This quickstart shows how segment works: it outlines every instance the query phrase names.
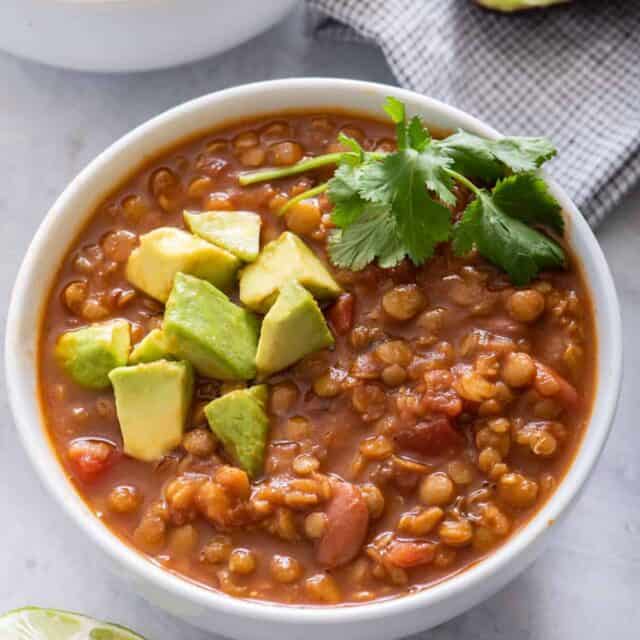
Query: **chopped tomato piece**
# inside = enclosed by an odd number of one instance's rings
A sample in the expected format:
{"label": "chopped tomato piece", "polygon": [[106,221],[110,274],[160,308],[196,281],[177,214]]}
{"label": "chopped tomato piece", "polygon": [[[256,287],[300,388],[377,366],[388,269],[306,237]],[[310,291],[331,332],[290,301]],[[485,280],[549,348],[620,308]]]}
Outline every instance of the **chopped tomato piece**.
{"label": "chopped tomato piece", "polygon": [[331,325],[335,332],[343,336],[350,331],[353,325],[353,321],[355,298],[352,293],[346,293],[341,295],[329,310],[328,315]]}
{"label": "chopped tomato piece", "polygon": [[98,476],[112,465],[115,459],[115,447],[105,441],[89,439],[79,439],[72,442],[69,446],[67,452],[68,457],[72,464],[74,470],[81,479],[88,482],[95,480]]}
{"label": "chopped tomato piece", "polygon": [[463,407],[462,400],[454,390],[450,391],[432,394],[425,394],[421,403],[421,408],[427,411],[441,412],[451,417],[455,417],[462,413]]}
{"label": "chopped tomato piece", "polygon": [[327,510],[327,525],[324,533],[318,544],[316,556],[319,563],[331,568],[346,564],[358,554],[364,542],[368,527],[369,519],[369,513],[366,501],[358,487],[348,482],[333,482],[333,495]]}
{"label": "chopped tomato piece", "polygon": [[404,568],[409,568],[430,563],[434,558],[436,547],[435,543],[427,542],[399,541],[395,541],[391,545],[385,556],[389,562],[397,567]]}
{"label": "chopped tomato piece", "polygon": [[536,377],[534,383],[535,388],[538,393],[543,396],[551,396],[555,398],[567,408],[573,409],[578,407],[580,400],[577,390],[562,376],[550,367],[536,361]]}
{"label": "chopped tomato piece", "polygon": [[453,387],[454,382],[454,378],[450,371],[437,369],[435,370],[426,372],[424,377],[426,386],[426,390],[421,402],[421,409],[426,412],[440,413],[450,417],[456,417],[462,412],[463,408],[462,400],[456,391]]}
{"label": "chopped tomato piece", "polygon": [[464,443],[464,438],[452,425],[450,419],[444,415],[435,415],[414,425],[403,428],[395,434],[395,439],[399,446],[424,455],[436,456],[461,447]]}

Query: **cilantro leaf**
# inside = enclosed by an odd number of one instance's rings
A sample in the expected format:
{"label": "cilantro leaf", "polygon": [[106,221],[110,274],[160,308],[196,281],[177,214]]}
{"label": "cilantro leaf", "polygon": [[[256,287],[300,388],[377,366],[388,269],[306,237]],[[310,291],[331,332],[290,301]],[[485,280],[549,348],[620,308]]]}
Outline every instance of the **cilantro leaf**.
{"label": "cilantro leaf", "polygon": [[351,160],[350,156],[346,155],[342,156],[342,162],[345,162],[349,164],[360,164],[364,159],[365,154],[364,150],[360,144],[356,139],[346,135],[341,131],[338,136],[338,141],[343,145],[350,149],[356,156],[354,160]]}
{"label": "cilantro leaf", "polygon": [[384,109],[396,126],[397,140],[398,149],[403,150],[407,148],[411,148],[420,152],[424,150],[431,140],[430,134],[419,116],[414,116],[408,125],[406,119],[406,112],[404,104],[389,95],[385,101]]}
{"label": "cilantro leaf", "polygon": [[383,108],[384,110],[394,123],[397,124],[405,121],[405,104],[392,96],[387,96]]}
{"label": "cilantro leaf", "polygon": [[418,116],[414,116],[411,120],[408,126],[407,131],[410,146],[417,151],[421,152],[425,150],[427,146],[431,141],[431,137],[429,132],[424,125],[422,121]]}
{"label": "cilantro leaf", "polygon": [[538,168],[545,162],[555,156],[556,150],[552,143],[545,138],[533,137],[507,137],[496,140],[489,140],[459,129],[457,133],[434,143],[454,161],[454,168],[464,175],[480,178],[488,182],[493,182],[499,178],[506,176],[509,170],[514,173],[531,172]]}
{"label": "cilantro leaf", "polygon": [[360,270],[375,260],[384,268],[395,266],[404,258],[406,251],[399,238],[397,232],[395,220],[388,210],[380,207],[370,207],[353,223],[345,229],[335,229],[330,235],[328,241],[328,252],[333,265],[354,270]]}
{"label": "cilantro leaf", "polygon": [[344,154],[340,163],[333,176],[328,182],[327,193],[334,207],[331,215],[333,223],[339,227],[345,227],[355,222],[363,212],[366,203],[360,196],[358,192],[358,181],[360,173],[359,169],[366,157],[364,150],[357,140],[340,132],[338,138],[339,142],[350,149],[353,155]]}
{"label": "cilantro leaf", "polygon": [[[359,181],[360,193],[363,198],[372,202],[392,205],[402,187],[408,183],[419,182],[435,193],[446,204],[455,204],[456,198],[452,190],[453,186],[453,180],[447,171],[452,161],[429,144],[424,151],[420,153],[413,149],[407,149],[390,154],[381,162],[374,162],[363,165]],[[421,202],[429,195],[422,190],[415,194]]]}
{"label": "cilantro leaf", "polygon": [[561,207],[554,197],[550,194],[546,182],[540,177],[533,173],[523,173],[514,175],[499,181],[493,191],[493,199],[496,205],[507,214],[529,224],[536,224],[545,225],[560,233],[564,232],[564,220],[561,213]]}
{"label": "cilantro leaf", "polygon": [[436,244],[449,239],[451,224],[451,215],[450,210],[430,197],[427,187],[434,191],[447,203],[455,202],[455,197],[451,190],[452,185],[451,178],[444,171],[450,161],[442,155],[430,152],[428,146],[427,151],[420,153],[412,149],[405,149],[389,155],[382,161],[363,165],[359,181],[360,195],[367,200],[388,207],[396,220],[398,234],[409,256],[418,265],[432,255]]}
{"label": "cilantro leaf", "polygon": [[466,209],[461,219],[454,227],[453,246],[455,252],[459,255],[466,253],[475,245],[482,256],[506,271],[515,285],[522,285],[527,283],[543,269],[561,267],[565,265],[565,256],[561,247],[549,238],[518,219],[510,216],[499,207],[493,195],[484,190],[478,192],[476,198]]}
{"label": "cilantro leaf", "polygon": [[497,159],[516,173],[532,171],[538,168],[545,162],[555,156],[557,152],[554,146],[549,140],[539,137],[505,137],[495,141],[487,141],[487,147]]}
{"label": "cilantro leaf", "polygon": [[339,227],[346,227],[354,223],[364,211],[366,203],[360,196],[358,190],[358,184],[360,169],[349,164],[342,164],[336,170],[333,177],[328,184],[328,195],[334,207],[332,214],[332,220],[335,225]]}
{"label": "cilantro leaf", "polygon": [[388,114],[392,121],[396,126],[397,143],[398,149],[405,149],[408,145],[408,137],[407,133],[405,107],[404,104],[392,96],[387,96],[383,109]]}

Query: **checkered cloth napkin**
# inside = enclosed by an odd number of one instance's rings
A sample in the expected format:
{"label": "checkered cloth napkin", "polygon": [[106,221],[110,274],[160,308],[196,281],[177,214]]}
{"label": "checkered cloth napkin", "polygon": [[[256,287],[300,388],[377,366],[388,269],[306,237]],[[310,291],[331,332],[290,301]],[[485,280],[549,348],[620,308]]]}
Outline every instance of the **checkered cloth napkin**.
{"label": "checkered cloth napkin", "polygon": [[640,0],[575,0],[571,4],[517,14],[501,14],[485,10],[468,0],[307,0],[314,32],[349,40],[369,40],[380,46],[400,84],[452,104],[486,121],[506,135],[544,135],[555,141],[560,153],[549,168],[580,208],[593,227],[602,221],[640,176]]}

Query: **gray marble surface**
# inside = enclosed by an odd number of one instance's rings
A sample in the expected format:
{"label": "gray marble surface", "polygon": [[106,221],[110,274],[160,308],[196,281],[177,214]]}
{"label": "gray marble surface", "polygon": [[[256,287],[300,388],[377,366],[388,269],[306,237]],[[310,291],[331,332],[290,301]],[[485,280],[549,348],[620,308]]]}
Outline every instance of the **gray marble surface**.
{"label": "gray marble surface", "polygon": [[[43,215],[60,191],[89,160],[122,134],[153,115],[187,99],[232,85],[276,77],[324,75],[349,77],[394,83],[380,52],[356,45],[316,42],[304,34],[302,13],[298,12],[266,34],[223,55],[185,68],[147,74],[100,76],[54,70],[0,54],[0,300],[5,308],[17,269],[28,244]],[[585,640],[607,638],[622,640],[640,637],[640,396],[635,388],[640,375],[640,336],[637,330],[640,311],[640,190],[639,186],[597,232],[614,274],[622,304],[624,320],[625,382],[615,429],[590,484],[545,555],[507,588],[480,606],[421,637],[436,640]],[[0,379],[0,610],[32,604],[78,610],[129,625],[153,640],[200,640],[217,637],[196,630],[154,608],[103,570],[101,557],[44,492],[16,438],[6,399],[3,367]]]}

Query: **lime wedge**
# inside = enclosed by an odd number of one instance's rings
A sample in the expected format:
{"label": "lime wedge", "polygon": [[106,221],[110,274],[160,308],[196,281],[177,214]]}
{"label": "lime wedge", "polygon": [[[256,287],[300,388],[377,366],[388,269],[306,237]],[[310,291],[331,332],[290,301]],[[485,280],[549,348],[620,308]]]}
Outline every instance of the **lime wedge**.
{"label": "lime wedge", "polygon": [[123,627],[101,622],[92,618],[76,613],[35,607],[26,607],[11,611],[0,617],[0,639],[5,640],[144,640],[144,638]]}

